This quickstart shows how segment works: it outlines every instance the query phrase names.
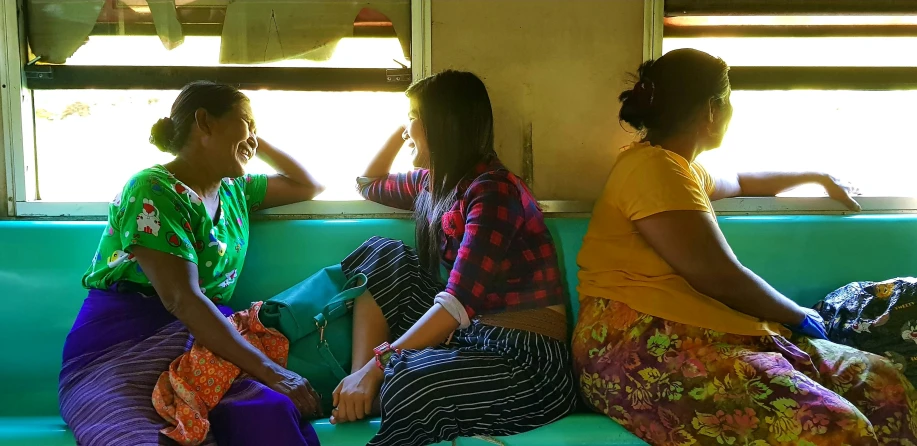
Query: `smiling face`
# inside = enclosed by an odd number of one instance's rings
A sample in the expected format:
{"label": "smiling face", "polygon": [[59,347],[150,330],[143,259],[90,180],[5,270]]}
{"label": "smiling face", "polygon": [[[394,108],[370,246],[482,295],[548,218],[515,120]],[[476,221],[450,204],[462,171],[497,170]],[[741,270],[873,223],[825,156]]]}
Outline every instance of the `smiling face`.
{"label": "smiling face", "polygon": [[258,144],[255,132],[253,115],[248,101],[239,101],[230,111],[219,117],[208,116],[209,128],[209,133],[204,140],[205,149],[215,168],[226,177],[239,177],[245,174],[245,167],[252,158],[256,155]]}
{"label": "smiling face", "polygon": [[413,160],[413,165],[418,168],[430,168],[430,156],[426,132],[422,121],[419,116],[417,106],[415,101],[411,99],[411,109],[408,115],[409,121],[402,136],[408,146],[412,150]]}

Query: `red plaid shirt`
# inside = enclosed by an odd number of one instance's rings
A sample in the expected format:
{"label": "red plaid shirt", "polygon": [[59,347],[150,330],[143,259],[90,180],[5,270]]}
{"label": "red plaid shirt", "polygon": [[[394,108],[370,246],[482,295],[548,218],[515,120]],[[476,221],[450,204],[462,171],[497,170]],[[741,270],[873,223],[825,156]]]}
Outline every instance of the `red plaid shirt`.
{"label": "red plaid shirt", "polygon": [[[443,215],[440,236],[442,261],[451,270],[445,291],[454,296],[464,305],[469,316],[546,307],[565,303],[566,298],[560,275],[557,256],[552,237],[545,224],[543,215],[534,198],[521,181],[494,157],[476,165],[474,173],[458,184],[459,198],[451,209]],[[394,174],[360,185],[360,192],[366,199],[399,209],[412,210],[418,193],[429,185],[429,170],[419,169],[408,173]]]}

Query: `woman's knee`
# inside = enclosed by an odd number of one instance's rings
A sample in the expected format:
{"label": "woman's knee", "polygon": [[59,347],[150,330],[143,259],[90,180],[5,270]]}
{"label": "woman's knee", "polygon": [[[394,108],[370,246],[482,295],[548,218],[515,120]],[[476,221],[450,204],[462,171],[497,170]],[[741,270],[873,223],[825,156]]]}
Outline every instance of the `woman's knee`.
{"label": "woman's knee", "polygon": [[408,361],[403,360],[395,362],[390,376],[387,376],[380,391],[380,406],[384,414],[392,414],[401,409],[414,404],[420,400],[430,399],[430,395],[438,395],[442,394],[431,388],[437,384],[429,380],[430,372],[435,369],[440,370],[447,367],[442,364],[431,366],[427,368],[410,365]]}
{"label": "woman's knee", "polygon": [[377,236],[374,236],[363,243],[342,261],[345,272],[349,274],[357,273],[362,271],[363,264],[369,259],[377,257],[387,258],[400,255],[404,253],[413,253],[412,249],[401,241]]}
{"label": "woman's knee", "polygon": [[243,383],[242,385],[254,385],[260,388],[255,392],[239,392],[247,395],[237,398],[229,397],[216,406],[209,415],[211,429],[218,444],[236,445],[263,444],[266,439],[276,440],[283,444],[299,445],[308,443],[304,438],[300,424],[302,423],[297,409],[290,399],[281,394],[255,383]]}
{"label": "woman's knee", "polygon": [[251,413],[278,416],[298,413],[297,409],[291,400],[287,397],[266,387],[261,389],[252,398],[232,399],[222,402],[213,409],[212,414],[217,414],[223,412],[241,416]]}
{"label": "woman's knee", "polygon": [[298,410],[289,398],[260,384],[246,380],[246,381],[236,383],[224,399],[211,410],[209,417],[217,435],[220,431],[227,431],[224,427],[228,427],[261,419],[272,420],[298,420]]}

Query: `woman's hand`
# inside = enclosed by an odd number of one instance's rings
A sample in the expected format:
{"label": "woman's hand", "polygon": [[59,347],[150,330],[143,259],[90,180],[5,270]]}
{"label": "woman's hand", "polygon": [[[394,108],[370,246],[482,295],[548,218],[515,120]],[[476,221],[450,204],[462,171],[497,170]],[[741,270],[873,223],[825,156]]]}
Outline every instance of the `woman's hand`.
{"label": "woman's hand", "polygon": [[372,413],[373,403],[379,393],[384,376],[383,371],[375,364],[375,360],[372,360],[356,372],[344,378],[333,393],[333,404],[335,408],[330,419],[331,424],[338,424],[362,419]]}
{"label": "woman's hand", "polygon": [[320,397],[312,388],[308,381],[296,373],[279,366],[273,367],[270,375],[264,382],[269,388],[290,398],[302,415],[307,416],[312,416],[314,415],[323,416],[320,401]]}
{"label": "woman's hand", "polygon": [[830,175],[825,174],[821,183],[830,198],[843,204],[852,211],[859,212],[861,207],[852,197],[860,194],[859,189],[848,182],[840,180]]}
{"label": "woman's hand", "polygon": [[787,327],[795,333],[812,338],[827,340],[828,338],[824,320],[818,312],[812,309],[804,308],[805,317],[801,323],[796,326]]}
{"label": "woman's hand", "polygon": [[841,203],[851,211],[859,212],[862,207],[851,197],[859,194],[859,190],[850,184],[827,174],[815,172],[755,172],[751,173],[739,173],[734,181],[731,176],[715,178],[717,191],[711,196],[711,200],[740,196],[753,197],[774,197],[783,192],[807,184],[818,184],[823,187],[829,197]]}

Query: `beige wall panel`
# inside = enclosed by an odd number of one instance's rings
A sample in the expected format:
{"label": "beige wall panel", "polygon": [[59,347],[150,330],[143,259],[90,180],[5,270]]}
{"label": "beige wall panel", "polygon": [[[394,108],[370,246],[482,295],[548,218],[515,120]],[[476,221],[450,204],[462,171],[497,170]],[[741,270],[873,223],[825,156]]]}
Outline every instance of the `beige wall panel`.
{"label": "beige wall panel", "polygon": [[434,73],[450,68],[473,71],[483,78],[488,87],[494,107],[497,151],[509,168],[521,175],[524,162],[523,150],[527,129],[532,127],[534,190],[538,198],[544,200],[595,200],[601,191],[618,149],[632,140],[633,135],[622,129],[617,120],[618,103],[616,97],[625,86],[628,72],[634,71],[642,60],[644,0],[432,0],[432,60]]}

